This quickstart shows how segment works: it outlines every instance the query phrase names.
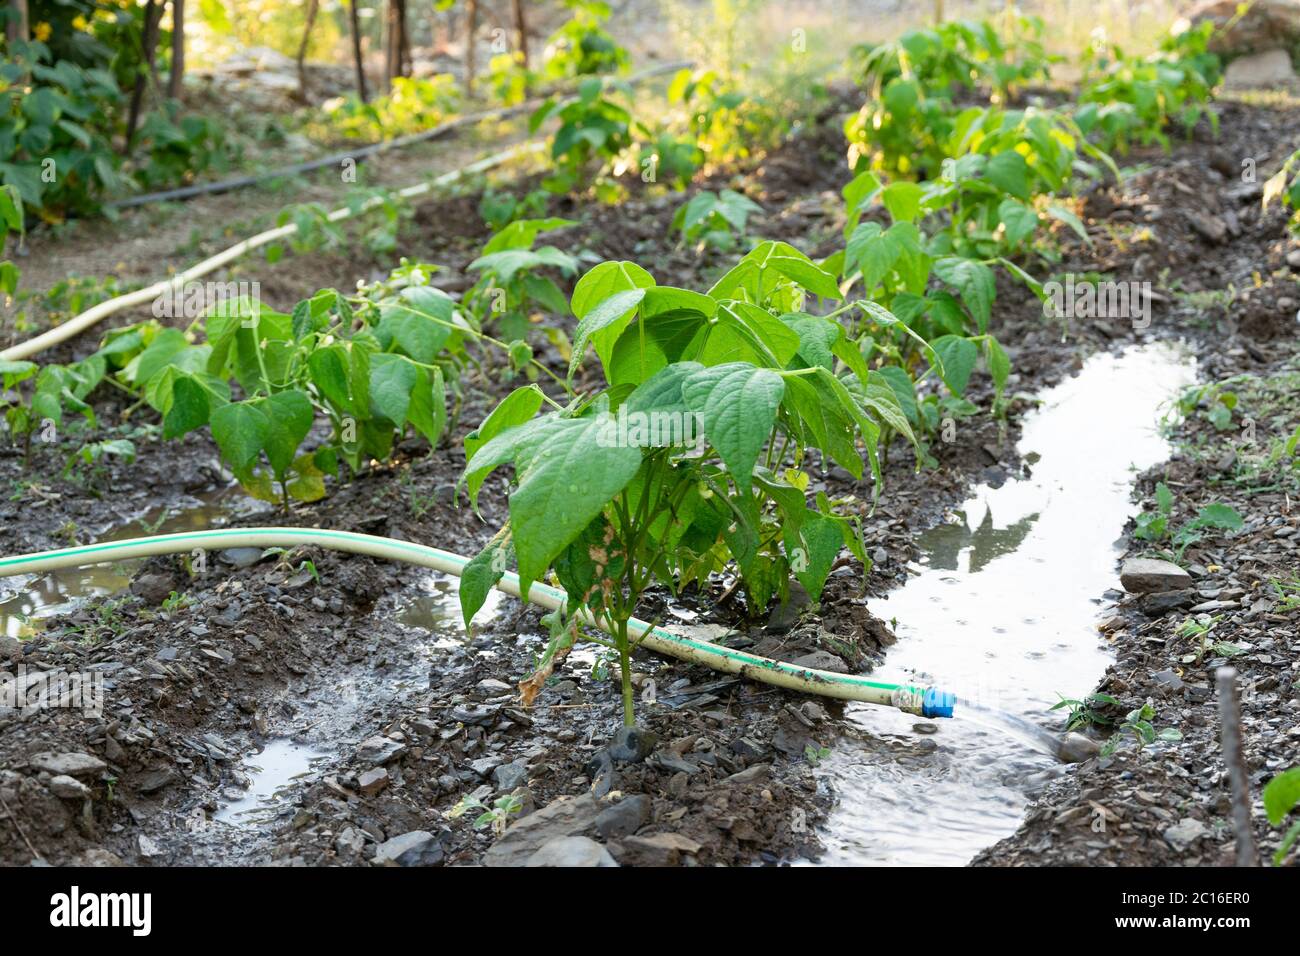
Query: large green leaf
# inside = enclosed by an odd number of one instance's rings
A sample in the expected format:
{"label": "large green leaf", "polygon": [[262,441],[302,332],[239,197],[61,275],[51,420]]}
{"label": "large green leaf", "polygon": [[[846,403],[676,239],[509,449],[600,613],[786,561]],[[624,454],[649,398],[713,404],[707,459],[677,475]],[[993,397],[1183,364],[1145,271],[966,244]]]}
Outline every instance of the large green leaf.
{"label": "large green leaf", "polygon": [[428,364],[433,362],[452,333],[454,314],[454,302],[443,292],[426,286],[403,289],[399,297],[384,303],[376,332],[382,344],[388,348],[392,342],[407,355],[419,362]]}
{"label": "large green leaf", "polygon": [[682,383],[682,398],[687,407],[698,415],[708,440],[726,464],[733,480],[742,493],[748,492],[755,463],[772,430],[786,385],[779,372],[743,363],[731,363],[699,369]]}
{"label": "large green leaf", "polygon": [[934,272],[942,280],[958,289],[966,306],[976,321],[979,333],[986,332],[991,315],[992,306],[996,293],[996,282],[992,270],[982,262],[956,257],[945,257],[934,262]]}
{"label": "large green leaf", "polygon": [[268,424],[264,441],[264,448],[277,478],[282,478],[291,466],[299,446],[310,430],[314,419],[314,409],[308,396],[303,392],[295,389],[277,393],[265,399],[261,406]]}
{"label": "large green leaf", "polygon": [[213,437],[226,460],[237,475],[246,474],[256,461],[265,441],[270,426],[266,414],[249,402],[230,403],[217,409],[211,414],[211,429]]}
{"label": "large green leaf", "polygon": [[521,447],[515,459],[519,485],[509,499],[510,519],[522,588],[526,589],[546,572],[551,562],[638,472],[642,458],[642,449],[603,440],[610,434],[613,420],[608,414],[561,420],[547,433],[545,441],[534,441]]}
{"label": "large green leaf", "polygon": [[392,422],[400,430],[407,420],[412,393],[418,380],[418,368],[400,356],[388,353],[378,353],[370,357],[370,374],[369,389],[371,406],[378,414]]}
{"label": "large green leaf", "polygon": [[942,378],[954,395],[960,396],[964,394],[978,357],[978,349],[976,345],[965,338],[953,335],[945,335],[931,342],[931,346],[941,363],[939,370]]}

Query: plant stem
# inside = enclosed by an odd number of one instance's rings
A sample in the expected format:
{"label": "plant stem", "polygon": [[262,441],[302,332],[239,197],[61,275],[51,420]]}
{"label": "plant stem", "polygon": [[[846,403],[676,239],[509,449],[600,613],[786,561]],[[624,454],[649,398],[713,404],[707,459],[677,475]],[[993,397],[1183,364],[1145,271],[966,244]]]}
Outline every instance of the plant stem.
{"label": "plant stem", "polygon": [[618,622],[617,645],[620,661],[624,725],[630,727],[635,726],[634,704],[630,668],[630,650],[627,617],[623,616]]}

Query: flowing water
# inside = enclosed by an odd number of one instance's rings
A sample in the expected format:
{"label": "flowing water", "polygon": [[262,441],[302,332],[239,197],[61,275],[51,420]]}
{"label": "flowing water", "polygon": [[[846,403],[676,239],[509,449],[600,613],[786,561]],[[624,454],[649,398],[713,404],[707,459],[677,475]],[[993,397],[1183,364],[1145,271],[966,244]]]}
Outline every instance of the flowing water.
{"label": "flowing water", "polygon": [[920,536],[921,570],[902,588],[869,604],[872,613],[895,624],[899,639],[876,674],[883,680],[918,683],[953,691],[961,698],[952,720],[927,721],[887,708],[853,704],[848,713],[857,733],[838,742],[821,768],[841,797],[822,838],[830,850],[824,862],[860,865],[964,864],[981,850],[1016,830],[1033,787],[1059,771],[1047,727],[1059,732],[1062,712],[1049,713],[1059,695],[1078,698],[1092,689],[1110,660],[1096,629],[1099,595],[1117,585],[1118,539],[1131,512],[1130,488],[1134,473],[1167,458],[1168,446],[1157,430],[1161,406],[1193,379],[1193,361],[1171,347],[1156,344],[1091,358],[1078,375],[1040,396],[1043,406],[1026,417],[1019,449],[1032,466],[1032,476],[977,490],[953,519]]}

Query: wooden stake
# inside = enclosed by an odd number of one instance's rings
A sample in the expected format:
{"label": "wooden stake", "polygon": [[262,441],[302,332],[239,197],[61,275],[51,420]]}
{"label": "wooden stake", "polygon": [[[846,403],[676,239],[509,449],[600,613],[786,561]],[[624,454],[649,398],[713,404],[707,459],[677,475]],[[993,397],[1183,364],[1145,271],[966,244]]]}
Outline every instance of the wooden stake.
{"label": "wooden stake", "polygon": [[523,0],[513,0],[513,5],[518,48],[521,54],[523,67],[527,70],[529,63],[529,55],[527,29]]}
{"label": "wooden stake", "polygon": [[1221,743],[1223,758],[1230,778],[1231,790],[1232,822],[1236,838],[1236,862],[1238,866],[1259,866],[1259,859],[1251,825],[1251,796],[1242,748],[1241,715],[1237,692],[1237,671],[1231,667],[1219,667],[1216,676],[1221,728]]}

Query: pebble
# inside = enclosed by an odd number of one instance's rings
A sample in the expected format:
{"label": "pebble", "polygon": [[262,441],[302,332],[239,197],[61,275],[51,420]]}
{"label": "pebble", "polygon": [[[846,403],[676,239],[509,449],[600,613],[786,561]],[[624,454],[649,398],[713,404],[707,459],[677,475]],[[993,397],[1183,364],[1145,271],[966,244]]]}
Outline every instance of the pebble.
{"label": "pebble", "polygon": [[106,770],[108,765],[100,758],[81,752],[57,753],[43,752],[35,754],[28,761],[37,771],[44,771],[56,776],[63,775],[74,777],[84,777],[96,775]]}
{"label": "pebble", "polygon": [[617,867],[618,864],[603,845],[585,836],[567,836],[553,839],[541,846],[524,864],[528,867]]}

